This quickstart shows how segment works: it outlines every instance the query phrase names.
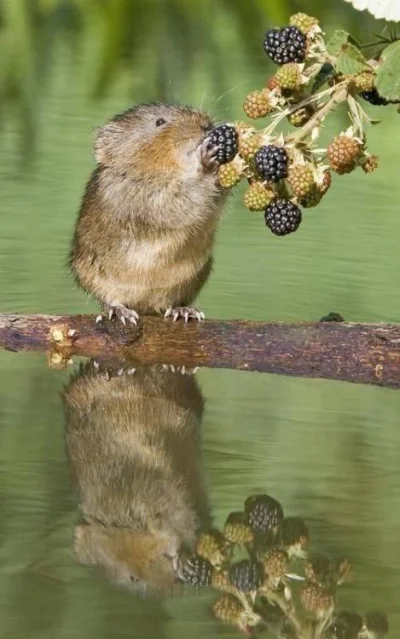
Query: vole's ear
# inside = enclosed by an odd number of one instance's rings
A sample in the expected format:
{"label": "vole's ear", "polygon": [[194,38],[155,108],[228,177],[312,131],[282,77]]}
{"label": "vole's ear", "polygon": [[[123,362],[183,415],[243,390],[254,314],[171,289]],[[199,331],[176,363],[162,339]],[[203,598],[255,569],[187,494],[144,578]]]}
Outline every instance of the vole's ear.
{"label": "vole's ear", "polygon": [[117,123],[111,122],[98,129],[96,140],[94,146],[94,152],[96,161],[100,164],[106,165],[111,162],[115,145],[122,133],[121,128]]}

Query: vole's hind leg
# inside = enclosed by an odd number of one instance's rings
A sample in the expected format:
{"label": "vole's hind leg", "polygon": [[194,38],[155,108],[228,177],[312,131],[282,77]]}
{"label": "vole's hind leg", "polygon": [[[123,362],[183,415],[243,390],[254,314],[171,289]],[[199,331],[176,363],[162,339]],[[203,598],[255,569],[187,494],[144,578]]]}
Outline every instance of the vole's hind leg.
{"label": "vole's hind leg", "polygon": [[[104,307],[104,312],[110,321],[115,315],[125,326],[127,322],[137,325],[138,323],[139,317],[138,313],[134,310],[128,308],[121,304],[112,304]],[[102,321],[104,317],[101,313],[96,319],[96,323]]]}
{"label": "vole's hind leg", "polygon": [[204,313],[198,309],[194,307],[179,306],[175,308],[169,307],[165,313],[165,318],[172,317],[173,321],[177,321],[179,318],[183,318],[186,324],[190,319],[197,319],[199,322],[205,319]]}

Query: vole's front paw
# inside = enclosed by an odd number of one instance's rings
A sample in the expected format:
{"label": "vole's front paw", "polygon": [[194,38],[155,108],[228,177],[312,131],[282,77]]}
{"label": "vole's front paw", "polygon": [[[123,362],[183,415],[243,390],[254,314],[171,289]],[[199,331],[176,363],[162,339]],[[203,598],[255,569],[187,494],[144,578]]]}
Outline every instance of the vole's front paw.
{"label": "vole's front paw", "polygon": [[[117,304],[115,305],[111,305],[107,307],[106,311],[108,314],[108,319],[111,320],[115,315],[125,326],[127,321],[135,325],[138,325],[139,316],[137,312],[133,310],[128,308],[121,304]],[[103,320],[103,315],[99,314],[96,319],[96,323],[97,323]]]}
{"label": "vole's front paw", "polygon": [[212,173],[217,173],[219,167],[219,163],[217,160],[217,153],[220,147],[212,145],[208,136],[201,144],[199,148],[199,153],[200,161],[205,171]]}
{"label": "vole's front paw", "polygon": [[177,307],[175,308],[169,307],[165,313],[165,318],[172,317],[173,321],[177,321],[179,318],[183,318],[186,324],[190,319],[196,319],[199,321],[205,320],[205,316],[203,312],[194,307]]}

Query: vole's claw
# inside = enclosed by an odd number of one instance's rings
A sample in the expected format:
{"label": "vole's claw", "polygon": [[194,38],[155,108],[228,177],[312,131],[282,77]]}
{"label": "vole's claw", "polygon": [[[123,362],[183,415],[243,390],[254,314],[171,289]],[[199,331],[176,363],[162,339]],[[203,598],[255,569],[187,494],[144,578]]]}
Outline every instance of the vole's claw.
{"label": "vole's claw", "polygon": [[[126,326],[127,321],[135,325],[136,326],[138,324],[139,316],[137,312],[132,309],[130,309],[121,304],[116,304],[108,307],[108,319],[111,320],[115,316]],[[102,320],[102,316],[98,316],[96,319],[96,323]]]}
{"label": "vole's claw", "polygon": [[221,146],[215,146],[210,143],[210,139],[208,137],[204,139],[199,148],[200,150],[200,161],[204,169],[210,172],[217,173],[219,166],[216,155]]}
{"label": "vole's claw", "polygon": [[103,319],[103,318],[102,314],[98,314],[100,315],[97,315],[96,320],[96,324],[100,323]]}
{"label": "vole's claw", "polygon": [[167,372],[177,373],[178,374],[191,376],[195,375],[198,371],[200,367],[196,367],[192,368],[182,365],[184,366],[175,366],[171,364],[162,364],[162,371]]}
{"label": "vole's claw", "polygon": [[187,324],[190,319],[196,319],[199,321],[205,320],[205,316],[203,312],[194,307],[177,307],[175,308],[169,307],[165,313],[164,317],[167,318],[172,316],[174,322],[182,317]]}

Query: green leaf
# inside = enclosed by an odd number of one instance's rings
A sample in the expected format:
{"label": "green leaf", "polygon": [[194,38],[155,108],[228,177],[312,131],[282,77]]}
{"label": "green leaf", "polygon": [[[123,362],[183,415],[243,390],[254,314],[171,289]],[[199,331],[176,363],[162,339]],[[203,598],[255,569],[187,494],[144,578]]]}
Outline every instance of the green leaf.
{"label": "green leaf", "polygon": [[349,34],[342,30],[336,30],[333,35],[330,39],[327,44],[327,50],[330,55],[335,57],[339,55],[342,49],[342,46],[348,43],[350,38]]}
{"label": "green leaf", "polygon": [[344,75],[353,75],[365,71],[371,70],[371,66],[370,66],[361,52],[353,45],[348,42],[341,47],[341,51],[338,56],[336,62],[336,68],[338,72]]}
{"label": "green leaf", "polygon": [[395,41],[385,48],[381,56],[382,63],[376,73],[377,77],[376,82],[376,87],[380,95],[387,100],[400,100],[400,41]]}

